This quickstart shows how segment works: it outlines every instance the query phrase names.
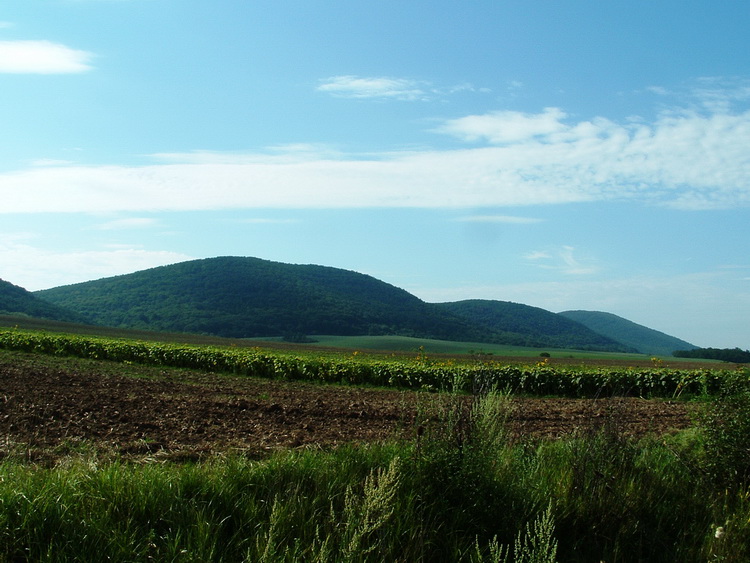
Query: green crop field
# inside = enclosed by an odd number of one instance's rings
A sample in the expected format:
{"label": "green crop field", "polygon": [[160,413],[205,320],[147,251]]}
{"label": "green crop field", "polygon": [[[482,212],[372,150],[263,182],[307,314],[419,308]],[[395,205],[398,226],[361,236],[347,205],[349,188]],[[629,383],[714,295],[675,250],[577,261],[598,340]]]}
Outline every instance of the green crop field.
{"label": "green crop field", "polygon": [[[344,444],[334,448],[279,451],[260,460],[229,452],[199,460],[165,461],[151,455],[131,461],[70,438],[43,464],[29,454],[32,446],[14,442],[10,430],[0,441],[0,561],[309,561],[564,562],[569,561],[740,562],[750,560],[750,377],[748,368],[710,362],[700,369],[673,368],[658,358],[617,358],[623,364],[589,363],[555,364],[556,350],[549,359],[515,350],[470,349],[401,338],[380,341],[385,351],[368,351],[372,339],[358,340],[352,349],[336,338],[305,347],[214,339],[183,340],[179,335],[136,334],[105,330],[72,332],[69,325],[30,327],[0,328],[3,373],[18,375],[25,365],[34,366],[19,377],[31,389],[40,373],[109,372],[112,365],[136,372],[135,366],[176,367],[175,378],[197,369],[203,378],[253,378],[386,387],[431,391],[435,406],[417,414],[415,435],[374,443]],[[511,394],[580,397],[628,395],[656,401],[696,399],[694,426],[678,433],[636,439],[620,432],[616,412],[598,428],[554,440],[512,437],[508,425]],[[38,399],[0,394],[0,414],[10,413],[18,399]],[[62,362],[46,368],[35,357]],[[42,412],[55,413],[55,404],[44,404]]]}
{"label": "green crop field", "polygon": [[378,386],[436,391],[468,392],[479,387],[486,389],[502,389],[521,394],[581,397],[600,395],[632,395],[646,397],[678,397],[682,395],[710,395],[720,392],[724,385],[748,374],[745,369],[697,369],[687,370],[664,368],[656,358],[653,367],[555,366],[544,357],[528,364],[510,364],[491,357],[454,359],[449,357],[432,358],[421,348],[415,356],[373,357],[356,351],[346,354],[339,352],[316,354],[308,350],[304,353],[232,346],[205,346],[42,332],[12,328],[0,331],[0,348],[30,352],[151,365],[197,369],[267,378]]}

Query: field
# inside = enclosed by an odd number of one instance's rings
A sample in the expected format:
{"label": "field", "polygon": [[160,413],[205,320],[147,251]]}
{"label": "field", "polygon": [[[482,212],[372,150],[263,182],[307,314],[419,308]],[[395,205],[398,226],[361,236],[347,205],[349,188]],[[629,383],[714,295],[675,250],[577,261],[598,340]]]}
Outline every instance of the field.
{"label": "field", "polygon": [[472,562],[547,561],[746,561],[750,559],[750,400],[747,369],[734,365],[673,363],[661,358],[533,356],[521,353],[507,358],[484,350],[450,355],[425,348],[371,351],[325,346],[300,347],[281,343],[235,342],[140,334],[89,334],[0,328],[0,561],[468,561]]}
{"label": "field", "polygon": [[[193,458],[232,450],[257,457],[274,450],[288,448],[328,447],[349,442],[385,440],[400,432],[410,433],[419,408],[428,408],[432,395],[423,393],[258,379],[171,368],[167,369],[79,359],[73,360],[2,351],[0,355],[0,437],[0,456],[8,454],[15,444],[24,444],[30,458],[53,457],[79,443],[124,455]],[[625,434],[638,436],[684,429],[690,424],[688,403],[675,401],[651,401],[635,398],[578,399],[517,397],[511,424],[517,437],[558,437],[582,428],[591,428],[615,417]]]}

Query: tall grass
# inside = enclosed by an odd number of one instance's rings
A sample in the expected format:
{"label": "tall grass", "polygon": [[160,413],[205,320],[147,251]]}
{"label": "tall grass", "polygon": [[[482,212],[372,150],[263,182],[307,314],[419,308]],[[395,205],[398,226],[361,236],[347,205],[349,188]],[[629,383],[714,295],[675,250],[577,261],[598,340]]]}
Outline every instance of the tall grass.
{"label": "tall grass", "polygon": [[470,407],[446,394],[426,403],[413,440],[383,444],[345,446],[332,451],[285,452],[259,462],[235,456],[184,464],[102,462],[95,455],[66,459],[55,467],[40,467],[9,458],[0,464],[0,561],[313,561],[322,562],[399,561],[540,562],[563,561],[747,561],[750,533],[750,491],[743,481],[712,487],[705,427],[677,438],[652,439],[635,442],[619,434],[616,423],[559,441],[513,441],[505,426],[509,403],[503,394],[489,393]]}

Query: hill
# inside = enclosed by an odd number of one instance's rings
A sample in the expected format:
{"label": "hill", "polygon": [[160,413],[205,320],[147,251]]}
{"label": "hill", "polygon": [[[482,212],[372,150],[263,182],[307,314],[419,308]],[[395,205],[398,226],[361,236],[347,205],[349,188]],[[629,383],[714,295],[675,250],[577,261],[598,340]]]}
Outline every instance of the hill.
{"label": "hill", "polygon": [[596,332],[583,324],[540,308],[509,302],[490,300],[467,300],[463,301],[438,304],[442,308],[490,331],[501,334],[505,343],[519,346],[573,348],[584,350],[596,350],[622,352],[635,352],[633,348]]}
{"label": "hill", "polygon": [[59,321],[78,322],[82,320],[81,316],[73,312],[39,298],[25,289],[4,280],[0,279],[0,314],[18,315],[22,315]]}
{"label": "hill", "polygon": [[[517,346],[571,348],[596,351],[666,353],[692,346],[676,339],[671,340],[667,352],[659,352],[653,345],[655,334],[665,338],[672,338],[652,330],[646,347],[642,340],[628,338],[620,331],[607,333],[585,323],[535,307],[502,301],[470,300],[451,303],[427,303],[404,290],[364,274],[325,266],[288,264],[247,257],[220,257],[185,262],[118,276],[30,293],[16,289],[58,311],[74,311],[76,318],[48,317],[119,328],[166,332],[176,332],[236,338],[277,337],[302,341],[309,335],[361,336],[366,335],[394,335],[441,340],[479,342]],[[34,316],[46,316],[27,308],[18,310]]]}
{"label": "hill", "polygon": [[694,349],[696,346],[685,341],[650,328],[638,324],[613,314],[604,312],[576,310],[561,312],[560,315],[580,323],[599,333],[633,348],[644,354],[665,355],[672,355],[673,351]]}
{"label": "hill", "polygon": [[40,291],[36,295],[54,304],[72,309],[96,324],[116,327],[207,334],[230,337],[286,336],[293,339],[312,334],[360,335],[365,334],[394,334],[442,339],[492,340],[494,335],[419,299],[403,290],[364,274],[324,266],[287,264],[254,258],[221,257],[192,261],[140,271],[136,273]]}

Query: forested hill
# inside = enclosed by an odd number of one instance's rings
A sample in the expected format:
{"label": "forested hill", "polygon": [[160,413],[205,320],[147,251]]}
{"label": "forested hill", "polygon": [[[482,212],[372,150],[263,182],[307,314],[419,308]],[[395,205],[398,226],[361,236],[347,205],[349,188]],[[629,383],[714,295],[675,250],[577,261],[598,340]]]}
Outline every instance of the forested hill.
{"label": "forested hill", "polygon": [[25,289],[4,280],[0,279],[0,314],[20,314],[38,318],[43,318],[52,320],[72,322],[79,322],[83,320],[81,316],[70,311],[41,299]]}
{"label": "forested hill", "polygon": [[491,331],[501,333],[508,343],[524,346],[537,347],[553,347],[630,352],[635,352],[635,349],[594,331],[578,322],[540,308],[511,302],[487,300],[466,300],[457,302],[443,303],[438,306],[448,311],[462,317]]}
{"label": "forested hill", "polygon": [[578,311],[566,311],[558,314],[583,324],[598,333],[609,337],[633,348],[644,354],[669,355],[678,350],[690,350],[697,347],[687,342],[664,333],[638,324],[610,313],[594,311]]}
{"label": "forested hill", "polygon": [[180,263],[115,277],[45,290],[37,293],[38,297],[79,312],[93,323],[117,327],[200,333],[231,337],[286,336],[318,334],[354,335],[395,334],[438,339],[496,341],[494,335],[421,300],[405,291],[367,275],[325,266],[287,264],[253,258],[221,257]]}
{"label": "forested hill", "polygon": [[[178,263],[124,275],[39,291],[33,295],[74,312],[91,324],[155,331],[195,333],[228,337],[283,337],[298,339],[313,335],[396,335],[469,342],[481,342],[538,347],[567,348],[623,352],[653,350],[653,346],[644,347],[641,341],[629,341],[543,309],[509,302],[476,300],[437,304],[425,302],[404,290],[364,274],[326,266],[289,264],[247,257],[220,257]],[[669,345],[667,353],[686,347]]]}

